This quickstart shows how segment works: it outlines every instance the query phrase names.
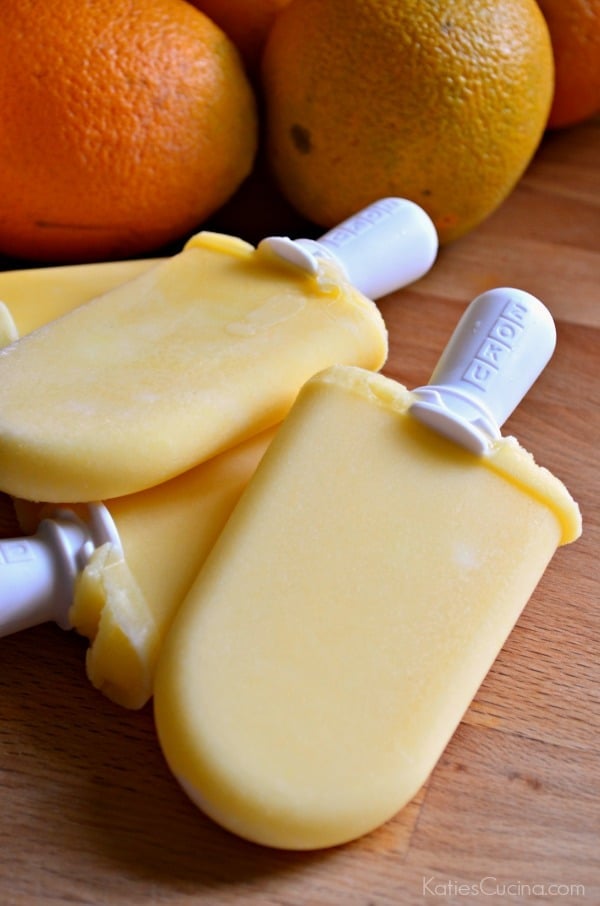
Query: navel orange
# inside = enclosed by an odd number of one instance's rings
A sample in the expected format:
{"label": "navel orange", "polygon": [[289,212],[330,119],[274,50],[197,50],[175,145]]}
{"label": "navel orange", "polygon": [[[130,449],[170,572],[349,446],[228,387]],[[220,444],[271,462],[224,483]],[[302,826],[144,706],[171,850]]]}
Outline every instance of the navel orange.
{"label": "navel orange", "polygon": [[548,121],[549,128],[569,126],[585,120],[600,110],[600,0],[537,0],[549,28],[555,63],[555,91]]}
{"label": "navel orange", "polygon": [[553,91],[553,61],[548,29],[535,0],[328,0],[293,0],[276,18],[265,48],[262,73],[267,110],[268,158],[284,194],[303,215],[323,226],[331,226],[377,198],[392,194],[407,197],[427,209],[444,243],[472,229],[503,201],[526,168],[544,132]]}
{"label": "navel orange", "polygon": [[240,51],[250,74],[256,74],[265,41],[277,14],[291,0],[188,0],[197,8],[207,15],[228,34]]}
{"label": "navel orange", "polygon": [[190,232],[230,196],[251,169],[257,143],[256,103],[238,53],[229,38],[215,24],[184,0],[86,0],[21,0],[5,5],[0,40],[0,253],[45,261],[86,260],[127,256],[151,250]]}

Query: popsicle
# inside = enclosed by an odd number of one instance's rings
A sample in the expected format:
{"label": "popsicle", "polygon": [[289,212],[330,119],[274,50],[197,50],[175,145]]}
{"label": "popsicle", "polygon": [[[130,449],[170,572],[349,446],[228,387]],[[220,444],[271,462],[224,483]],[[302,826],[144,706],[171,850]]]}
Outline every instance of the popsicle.
{"label": "popsicle", "polygon": [[[181,253],[21,338],[0,352],[0,489],[24,499],[70,502],[101,500],[129,494],[160,483],[280,422],[304,381],[328,364],[347,363],[378,370],[387,355],[387,331],[371,295],[412,282],[430,267],[438,250],[434,226],[420,207],[402,199],[383,199],[315,242],[298,243],[283,237],[271,237],[255,247],[233,237],[204,232],[192,238]],[[361,288],[349,281],[364,242],[374,269]]]}
{"label": "popsicle", "polygon": [[498,428],[548,359],[554,344],[554,325],[545,307],[528,293],[502,288],[483,294],[470,304],[429,386],[412,391],[389,378],[351,366],[330,367],[307,382],[231,516],[175,618],[159,657],[154,700],[156,724],[164,756],[181,786],[202,810],[230,831],[266,846],[301,850],[333,846],[361,836],[387,821],[417,793],[436,763],[559,544],[571,543],[581,531],[579,509],[562,483],[531,456],[512,436],[501,436]]}

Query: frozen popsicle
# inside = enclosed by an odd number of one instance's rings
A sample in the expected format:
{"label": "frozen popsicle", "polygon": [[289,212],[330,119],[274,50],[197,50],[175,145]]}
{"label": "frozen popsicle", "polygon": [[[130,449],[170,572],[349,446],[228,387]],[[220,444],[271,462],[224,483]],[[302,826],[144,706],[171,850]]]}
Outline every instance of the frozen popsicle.
{"label": "frozen popsicle", "polygon": [[128,708],[140,708],[151,698],[156,660],[163,640],[176,611],[275,432],[270,429],[169,481],[138,493],[108,501],[107,505],[75,505],[66,509],[14,500],[16,512],[26,536],[0,540],[0,637],[46,621],[55,621],[64,629],[75,629],[91,641],[86,658],[87,675],[93,685],[114,701]]}
{"label": "frozen popsicle", "polygon": [[[328,364],[347,363],[378,370],[387,354],[387,333],[380,314],[370,295],[413,281],[432,265],[438,245],[432,222],[419,207],[401,199],[384,199],[315,242],[302,245],[275,236],[253,247],[239,239],[205,232],[193,237],[183,251],[137,277],[34,331],[0,352],[0,489],[22,498],[48,501],[81,502],[122,496],[158,484],[280,422],[304,381]],[[348,277],[364,243],[378,270],[358,288]]]}
{"label": "frozen popsicle", "polygon": [[179,610],[161,651],[155,687],[155,716],[162,749],[177,780],[195,803],[224,827],[254,842],[287,849],[313,849],[340,844],[369,832],[393,816],[416,794],[436,763],[558,545],[573,541],[580,532],[580,511],[564,486],[511,437],[501,437],[498,427],[546,361],[554,344],[553,323],[545,308],[533,296],[500,288],[473,301],[429,386],[412,392],[387,377],[349,366],[333,366],[306,383]]}

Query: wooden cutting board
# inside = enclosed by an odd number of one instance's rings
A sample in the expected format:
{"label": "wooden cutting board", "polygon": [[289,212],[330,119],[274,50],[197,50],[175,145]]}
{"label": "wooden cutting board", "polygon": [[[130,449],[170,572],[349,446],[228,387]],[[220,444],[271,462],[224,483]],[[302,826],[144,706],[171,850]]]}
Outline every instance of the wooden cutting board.
{"label": "wooden cutting board", "polygon": [[425,383],[456,321],[472,297],[490,287],[513,284],[544,299],[558,322],[558,347],[550,366],[505,427],[568,485],[583,510],[584,535],[576,544],[559,550],[430,779],[413,802],[384,827],[355,843],[328,851],[305,854],[272,851],[243,842],[215,826],[190,804],[168,773],[156,743],[150,707],[134,714],[120,709],[91,688],[84,677],[85,641],[48,625],[0,641],[0,905],[75,904],[256,904],[262,906],[407,906],[426,903],[599,903],[600,895],[598,595],[600,387],[600,120],[546,136],[534,161],[510,198],[483,226],[442,251],[432,272],[417,284],[384,300],[380,305],[390,331],[391,351],[385,372],[410,386]]}

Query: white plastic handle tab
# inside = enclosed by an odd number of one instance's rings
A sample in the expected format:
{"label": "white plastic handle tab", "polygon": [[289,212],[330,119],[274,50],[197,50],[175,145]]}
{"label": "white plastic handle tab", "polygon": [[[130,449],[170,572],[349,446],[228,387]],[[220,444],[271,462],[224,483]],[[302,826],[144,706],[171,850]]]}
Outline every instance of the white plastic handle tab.
{"label": "white plastic handle tab", "polygon": [[438,236],[433,222],[421,207],[407,199],[392,197],[379,200],[346,220],[316,240],[304,239],[293,240],[287,237],[268,237],[259,244],[268,247],[276,254],[312,274],[318,272],[318,258],[328,258],[336,261],[348,279],[358,290],[371,299],[378,299],[419,279],[430,269],[434,262],[438,251]]}
{"label": "white plastic handle tab", "polygon": [[485,454],[500,435],[500,427],[513,411],[538,377],[552,356],[556,342],[556,332],[553,319],[546,307],[533,295],[514,288],[497,288],[484,293],[474,299],[463,314],[427,386],[415,389],[411,413],[421,421],[452,440],[479,455]]}
{"label": "white plastic handle tab", "polygon": [[95,548],[108,541],[120,547],[117,531],[110,515],[102,504],[91,504],[87,506],[88,523],[69,510],[59,509],[40,521],[35,536],[0,540],[0,637],[49,621],[55,621],[63,629],[70,629],[68,614],[73,598],[75,579],[89,560]]}

